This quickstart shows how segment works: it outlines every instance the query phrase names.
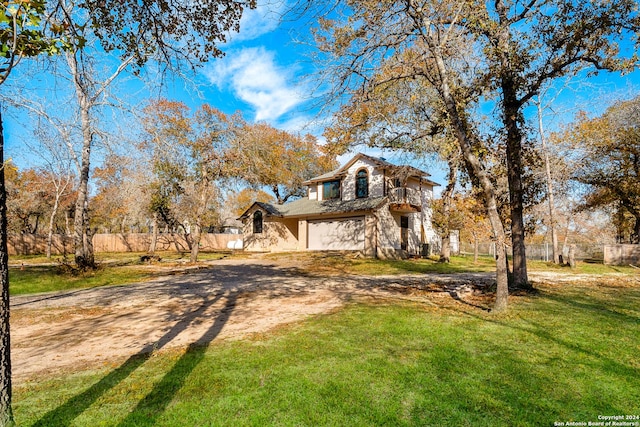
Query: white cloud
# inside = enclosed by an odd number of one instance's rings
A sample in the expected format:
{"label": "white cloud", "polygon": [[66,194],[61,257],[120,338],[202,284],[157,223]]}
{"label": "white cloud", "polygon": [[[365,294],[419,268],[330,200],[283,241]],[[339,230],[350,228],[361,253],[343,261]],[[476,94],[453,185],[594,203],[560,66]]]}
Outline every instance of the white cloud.
{"label": "white cloud", "polygon": [[210,82],[222,90],[230,90],[240,99],[253,107],[256,121],[274,121],[302,102],[303,98],[292,83],[294,76],[294,72],[276,64],[274,53],[263,48],[258,48],[248,48],[235,52],[231,52],[222,60],[217,60],[213,66],[207,69],[205,73]]}
{"label": "white cloud", "polygon": [[245,9],[242,17],[240,21],[240,32],[230,34],[229,39],[231,43],[249,40],[253,40],[263,35],[273,31],[279,26],[281,18],[287,7],[285,1],[281,0],[261,0],[255,9]]}

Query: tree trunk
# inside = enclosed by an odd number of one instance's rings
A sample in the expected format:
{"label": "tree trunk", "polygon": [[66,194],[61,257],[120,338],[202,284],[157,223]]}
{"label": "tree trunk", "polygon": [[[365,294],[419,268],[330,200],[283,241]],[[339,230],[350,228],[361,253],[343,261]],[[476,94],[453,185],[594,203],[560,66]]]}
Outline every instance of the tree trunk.
{"label": "tree trunk", "polygon": [[[446,221],[450,215],[452,201],[455,189],[458,169],[455,157],[448,158],[448,169],[449,167],[447,185],[442,195],[443,209],[443,215]],[[451,254],[451,231],[447,223],[445,234],[442,239],[442,247],[439,262],[449,263]]]}
{"label": "tree trunk", "polygon": [[576,267],[575,256],[576,245],[575,244],[571,244],[569,250],[569,264],[572,269]]}
{"label": "tree trunk", "polygon": [[80,110],[80,122],[83,140],[80,166],[78,195],[75,206],[74,229],[75,257],[75,262],[78,267],[83,269],[95,267],[93,248],[89,241],[88,204],[88,185],[90,169],[90,157],[93,140],[90,117],[91,102],[87,93],[74,51],[67,54],[67,60],[74,83],[77,98]]}
{"label": "tree trunk", "polygon": [[39,226],[40,214],[36,215],[35,224],[33,230],[32,229],[32,234],[38,234],[38,230]]}
{"label": "tree trunk", "polygon": [[477,181],[482,191],[485,206],[496,242],[496,298],[493,310],[499,312],[506,310],[508,303],[508,278],[505,251],[506,235],[498,211],[493,185],[481,163],[474,153],[468,127],[459,113],[456,101],[450,90],[448,80],[448,70],[440,53],[440,49],[431,37],[426,37],[427,41],[433,54],[440,77],[439,91],[443,100],[464,160],[469,174]]}
{"label": "tree trunk", "polygon": [[479,248],[479,242],[478,238],[474,236],[474,264],[477,264],[478,262]]}
{"label": "tree trunk", "polygon": [[152,256],[155,252],[157,244],[158,232],[158,213],[154,211],[153,216],[152,227],[152,236],[150,245],[148,253],[149,252]]}
{"label": "tree trunk", "polygon": [[544,156],[546,182],[548,199],[549,217],[549,224],[552,242],[553,263],[560,264],[559,257],[558,238],[557,234],[554,196],[553,183],[551,173],[551,169],[543,124],[542,111],[542,106],[538,100],[537,106],[539,133]]}
{"label": "tree trunk", "polygon": [[53,236],[53,230],[55,219],[59,206],[60,195],[58,191],[56,191],[56,195],[54,203],[49,221],[47,241],[46,254],[47,259],[51,259],[51,252]]}
{"label": "tree trunk", "polygon": [[[5,183],[5,172],[3,167],[0,167],[0,284],[1,288],[0,305],[0,426],[11,426],[15,425],[12,409],[12,378],[10,344],[10,308],[9,285],[8,249],[7,242],[7,209],[6,202],[7,195]],[[1,110],[0,112],[0,165],[4,166],[4,140]]]}
{"label": "tree trunk", "polygon": [[190,262],[196,263],[198,258],[199,250],[201,235],[201,228],[199,223],[194,224],[190,239],[191,239],[191,243]]}
{"label": "tree trunk", "polygon": [[495,34],[494,38],[500,66],[499,75],[502,94],[502,119],[506,132],[506,156],[511,215],[511,236],[513,252],[513,285],[519,287],[530,288],[528,279],[525,244],[525,230],[523,216],[523,187],[522,178],[523,174],[522,153],[522,133],[520,127],[524,120],[520,109],[522,105],[518,98],[518,89],[517,78],[514,74],[518,67],[514,67],[511,61],[512,45],[517,42],[512,41],[510,30],[510,21],[507,15],[508,8],[505,2],[496,0],[495,5],[499,20],[500,26]]}
{"label": "tree trunk", "polygon": [[204,215],[209,201],[208,193],[209,181],[209,176],[206,163],[202,165],[201,175],[202,179],[199,198],[199,205],[197,209],[191,251],[190,261],[194,263],[197,262],[201,237],[202,225],[201,219]]}
{"label": "tree trunk", "polygon": [[522,118],[515,97],[515,90],[513,80],[509,76],[503,78],[502,86],[503,94],[503,121],[507,131],[506,151],[507,165],[507,173],[509,188],[509,195],[511,214],[511,236],[513,252],[513,286],[528,288],[530,287],[528,279],[525,244],[525,230],[523,216],[524,205],[523,200],[523,186],[522,177],[523,173],[522,156],[522,136],[518,121]]}
{"label": "tree trunk", "polygon": [[65,232],[66,236],[67,236],[71,235],[70,220],[70,211],[69,209],[65,209]]}
{"label": "tree trunk", "polygon": [[89,136],[89,143],[85,139],[82,155],[82,166],[78,191],[78,195],[75,206],[74,225],[75,261],[76,265],[81,268],[91,268],[95,266],[93,254],[87,245],[88,241],[87,236],[89,225],[86,221],[87,217],[88,193],[89,167],[91,136]]}

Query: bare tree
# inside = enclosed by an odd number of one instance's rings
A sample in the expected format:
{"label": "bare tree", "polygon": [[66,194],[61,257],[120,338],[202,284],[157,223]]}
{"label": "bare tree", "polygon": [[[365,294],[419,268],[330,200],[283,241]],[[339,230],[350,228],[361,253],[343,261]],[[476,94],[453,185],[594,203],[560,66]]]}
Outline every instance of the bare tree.
{"label": "bare tree", "polygon": [[544,127],[543,114],[543,107],[539,97],[534,102],[536,107],[539,137],[544,160],[547,195],[548,209],[549,219],[548,224],[551,232],[552,246],[553,261],[556,265],[560,263],[560,255],[558,245],[558,241],[556,219],[556,214],[554,194],[554,181],[551,172],[551,165],[549,157],[549,151],[547,145],[547,140]]}
{"label": "bare tree", "polygon": [[[216,44],[225,40],[227,32],[239,29],[239,20],[245,7],[255,7],[254,0],[201,0],[195,8],[189,1],[166,2],[162,1],[148,2],[141,6],[136,0],[92,0],[80,2],[73,0],[57,0],[50,4],[49,22],[62,28],[69,46],[64,55],[64,67],[74,92],[78,113],[82,146],[78,157],[80,167],[78,189],[74,220],[75,260],[79,267],[86,268],[95,266],[89,222],[88,193],[92,150],[99,135],[96,123],[96,109],[102,101],[108,97],[108,90],[116,79],[126,72],[140,73],[143,66],[149,61],[154,61],[169,69],[185,63],[192,65],[223,54]],[[98,63],[112,64],[111,69],[105,74],[98,74],[96,67]],[[117,59],[109,53],[117,52]]]}
{"label": "bare tree", "polygon": [[63,141],[65,135],[61,135],[62,139],[53,134],[41,123],[39,128],[37,128],[35,134],[36,138],[39,142],[38,149],[28,142],[24,142],[31,150],[39,156],[44,164],[43,170],[54,189],[54,199],[49,218],[47,234],[46,256],[49,260],[51,257],[54,229],[55,219],[59,210],[62,198],[70,194],[73,190],[75,183],[75,175],[72,171],[72,161],[68,155]]}

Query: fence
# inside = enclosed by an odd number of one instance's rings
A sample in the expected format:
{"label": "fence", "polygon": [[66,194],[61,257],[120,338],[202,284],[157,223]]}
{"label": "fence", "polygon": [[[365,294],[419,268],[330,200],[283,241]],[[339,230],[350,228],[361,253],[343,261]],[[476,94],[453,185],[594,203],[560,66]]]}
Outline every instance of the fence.
{"label": "fence", "polygon": [[[93,239],[94,252],[144,252],[149,250],[152,235],[147,233],[132,233],[128,234],[94,234]],[[31,255],[42,254],[46,253],[47,236],[41,235],[22,234],[18,235],[10,235],[8,239],[8,250],[10,255]],[[226,250],[231,243],[236,248],[240,247],[237,240],[242,240],[242,234],[220,234],[202,233],[199,250]],[[189,247],[185,234],[166,234],[162,233],[158,235],[156,250],[161,251],[167,250],[188,251]],[[73,236],[59,235],[54,235],[52,243],[52,254],[57,255],[74,254]]]}
{"label": "fence", "polygon": [[[603,262],[604,258],[604,246],[599,244],[575,244],[575,259],[578,260],[596,262]],[[548,243],[542,244],[530,244],[526,245],[526,258],[530,260],[553,261],[553,251],[552,244]],[[482,242],[478,244],[478,253],[482,256],[495,256],[495,242]],[[460,253],[464,255],[471,255],[475,252],[473,243],[465,242],[460,242]],[[563,259],[568,261],[569,250],[569,246],[561,247]],[[508,255],[512,256],[512,248],[508,246]]]}
{"label": "fence", "polygon": [[604,245],[604,263],[610,265],[640,265],[640,245],[636,244],[618,244],[614,245]]}

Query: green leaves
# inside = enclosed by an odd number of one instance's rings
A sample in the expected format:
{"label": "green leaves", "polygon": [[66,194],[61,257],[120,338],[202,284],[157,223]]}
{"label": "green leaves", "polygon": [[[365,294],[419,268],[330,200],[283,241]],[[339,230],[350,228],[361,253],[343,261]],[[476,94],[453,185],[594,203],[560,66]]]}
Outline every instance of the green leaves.
{"label": "green leaves", "polygon": [[172,59],[185,59],[192,62],[204,62],[213,57],[218,57],[224,55],[217,45],[226,41],[226,36],[229,31],[238,31],[240,19],[245,8],[255,8],[256,4],[255,0],[201,0],[197,1],[135,0],[85,0],[78,3],[77,7],[86,11],[91,18],[90,26],[93,34],[97,36],[104,50],[108,52],[118,52],[123,57],[135,56],[135,65],[140,69],[152,56],[166,63],[171,63]]}
{"label": "green leaves", "polygon": [[55,55],[70,47],[69,41],[62,38],[64,27],[56,24],[45,26],[45,0],[13,0],[0,3],[0,57],[4,58],[3,64],[0,68],[0,85],[4,82],[15,65],[24,57],[34,57],[42,54]]}

